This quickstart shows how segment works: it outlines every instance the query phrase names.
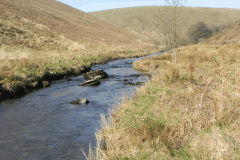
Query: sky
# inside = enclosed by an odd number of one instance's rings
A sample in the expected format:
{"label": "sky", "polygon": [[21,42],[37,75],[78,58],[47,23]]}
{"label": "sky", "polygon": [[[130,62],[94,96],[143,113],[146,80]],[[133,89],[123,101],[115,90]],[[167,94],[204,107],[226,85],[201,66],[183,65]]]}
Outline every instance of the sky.
{"label": "sky", "polygon": [[[56,0],[66,4],[83,11],[86,12],[91,12],[104,10],[120,8],[132,7],[143,6],[161,6],[166,4],[164,0],[123,0],[119,1],[115,0]],[[219,8],[229,8],[240,9],[240,0],[188,0],[185,6],[194,7],[200,7]]]}

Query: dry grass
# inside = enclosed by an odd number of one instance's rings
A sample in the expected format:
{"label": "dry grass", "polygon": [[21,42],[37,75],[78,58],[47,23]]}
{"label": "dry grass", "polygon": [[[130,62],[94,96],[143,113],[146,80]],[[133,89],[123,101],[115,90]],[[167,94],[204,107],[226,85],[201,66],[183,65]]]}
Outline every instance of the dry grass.
{"label": "dry grass", "polygon": [[134,98],[125,101],[115,110],[111,113],[111,120],[107,122],[103,119],[104,125],[102,130],[98,132],[97,136],[100,140],[98,148],[98,159],[224,159],[240,159],[240,153],[239,149],[240,141],[240,87],[240,80],[239,76],[240,70],[240,46],[237,44],[232,45],[198,45],[179,48],[177,51],[178,55],[178,63],[171,62],[171,53],[166,54],[136,62],[133,66],[137,69],[145,70],[154,73],[152,80],[138,90]]}

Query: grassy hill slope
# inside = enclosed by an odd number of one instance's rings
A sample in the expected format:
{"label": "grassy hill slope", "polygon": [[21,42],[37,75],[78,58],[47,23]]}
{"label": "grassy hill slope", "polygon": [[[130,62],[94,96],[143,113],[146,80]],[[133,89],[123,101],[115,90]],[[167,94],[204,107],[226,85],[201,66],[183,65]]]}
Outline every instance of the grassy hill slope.
{"label": "grassy hill slope", "polygon": [[207,40],[208,43],[221,44],[238,43],[240,42],[240,21],[238,22],[237,22],[233,25],[218,33]]}
{"label": "grassy hill slope", "polygon": [[[129,29],[133,33],[147,40],[160,42],[158,41],[163,38],[161,33],[163,28],[164,23],[162,21],[166,20],[168,7],[162,6],[154,6],[152,7],[138,7],[117,9],[95,12],[89,13],[101,19],[116,25],[120,27]],[[230,24],[240,19],[239,14],[240,16],[240,9],[228,9],[206,8],[182,7],[181,12],[178,19],[179,19],[178,23],[180,27],[180,34],[184,37],[189,26],[194,24],[199,21],[203,21],[209,26]]]}
{"label": "grassy hill slope", "polygon": [[18,0],[12,0],[10,1],[4,0],[0,3],[1,11],[1,17],[3,25],[11,25],[11,26],[21,30],[27,32],[33,36],[34,40],[39,40],[40,38],[36,34],[40,34],[47,37],[50,36],[55,39],[58,39],[60,35],[61,35],[71,40],[76,40],[80,43],[94,43],[116,44],[120,45],[130,43],[134,43],[137,38],[125,30],[114,26],[109,23],[100,20],[88,14],[56,1],[52,0],[33,0],[29,1],[25,0],[24,1]]}

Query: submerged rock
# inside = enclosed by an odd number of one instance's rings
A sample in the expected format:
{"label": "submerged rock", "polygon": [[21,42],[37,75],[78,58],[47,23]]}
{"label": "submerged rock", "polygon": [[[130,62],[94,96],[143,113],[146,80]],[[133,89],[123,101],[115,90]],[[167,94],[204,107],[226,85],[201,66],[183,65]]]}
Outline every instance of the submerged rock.
{"label": "submerged rock", "polygon": [[135,74],[128,76],[124,76],[127,77],[136,77],[134,78],[145,76],[142,74]]}
{"label": "submerged rock", "polygon": [[122,68],[119,66],[112,66],[112,68]]}
{"label": "submerged rock", "polygon": [[144,82],[139,82],[135,83],[129,82],[125,82],[124,85],[133,85],[131,86],[144,85],[146,83]]}
{"label": "submerged rock", "polygon": [[90,102],[86,99],[80,99],[70,102],[70,104],[80,104],[84,105],[89,103]]}
{"label": "submerged rock", "polygon": [[136,77],[134,78],[146,76],[148,77],[151,77],[151,74],[132,74],[134,75],[126,76],[124,77]]}
{"label": "submerged rock", "polygon": [[91,79],[93,80],[89,80],[81,84],[78,85],[81,86],[85,86],[88,85],[86,86],[95,85],[99,85],[100,83],[100,81],[96,79]]}
{"label": "submerged rock", "polygon": [[104,79],[108,78],[108,74],[101,69],[99,69],[97,70],[88,72],[83,76],[87,79]]}
{"label": "submerged rock", "polygon": [[126,82],[130,80],[128,79],[118,79],[115,81],[121,81]]}

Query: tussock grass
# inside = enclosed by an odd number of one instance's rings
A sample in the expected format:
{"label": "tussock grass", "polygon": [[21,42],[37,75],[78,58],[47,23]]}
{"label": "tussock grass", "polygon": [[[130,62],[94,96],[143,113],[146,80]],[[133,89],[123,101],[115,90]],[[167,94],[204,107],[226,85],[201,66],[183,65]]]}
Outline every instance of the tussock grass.
{"label": "tussock grass", "polygon": [[177,48],[178,56],[178,62],[173,64],[170,52],[159,56],[142,60],[133,64],[136,69],[143,70],[153,73],[153,78],[144,86],[137,90],[135,97],[125,100],[117,109],[112,112],[109,122],[103,118],[104,125],[102,129],[97,135],[99,142],[97,159],[240,159],[240,153],[239,149],[240,141],[240,93],[239,95],[240,87],[239,69],[240,63],[240,46],[236,44],[227,45],[199,45]]}

